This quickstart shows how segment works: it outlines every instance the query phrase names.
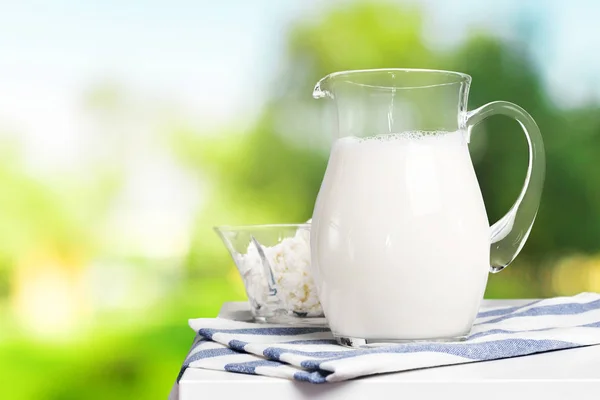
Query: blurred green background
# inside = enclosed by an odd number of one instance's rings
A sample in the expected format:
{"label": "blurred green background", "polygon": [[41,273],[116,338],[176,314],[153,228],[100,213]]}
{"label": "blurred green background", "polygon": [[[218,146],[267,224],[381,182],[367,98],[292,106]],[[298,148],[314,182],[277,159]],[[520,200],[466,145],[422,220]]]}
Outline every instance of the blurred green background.
{"label": "blurred green background", "polygon": [[[600,67],[598,40],[600,27],[592,16],[600,7],[592,1],[507,1],[484,4],[477,1],[346,2],[261,2],[149,2],[145,5],[112,1],[94,5],[68,1],[4,3],[0,7],[0,297],[0,399],[166,398],[193,337],[187,318],[215,316],[224,301],[245,300],[243,288],[227,252],[210,228],[217,224],[299,222],[309,219],[328,157],[328,126],[318,102],[311,100],[312,85],[322,76],[338,70],[390,67],[447,69],[465,72],[474,77],[468,106],[473,108],[494,100],[511,100],[528,110],[540,126],[547,150],[547,179],[539,215],[529,240],[518,259],[505,271],[489,278],[487,298],[545,297],[600,290]],[[526,145],[516,122],[495,117],[476,127],[470,149],[491,221],[497,220],[511,205],[522,185],[527,161]]]}

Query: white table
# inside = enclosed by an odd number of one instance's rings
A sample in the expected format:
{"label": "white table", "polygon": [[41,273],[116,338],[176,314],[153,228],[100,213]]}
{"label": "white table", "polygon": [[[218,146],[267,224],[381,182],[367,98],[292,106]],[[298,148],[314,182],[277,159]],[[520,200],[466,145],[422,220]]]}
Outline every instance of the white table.
{"label": "white table", "polygon": [[[186,400],[209,399],[235,399],[254,400],[277,399],[338,399],[343,400],[366,399],[414,399],[427,398],[471,400],[515,399],[542,400],[565,400],[600,399],[600,345],[582,348],[558,351],[523,357],[379,375],[338,383],[317,385],[274,378],[188,368],[179,383],[179,391],[175,388],[171,395],[172,399]],[[243,303],[226,303],[218,316],[232,319],[245,320],[249,318],[248,304]],[[531,300],[488,300],[494,306],[507,306],[521,304]]]}

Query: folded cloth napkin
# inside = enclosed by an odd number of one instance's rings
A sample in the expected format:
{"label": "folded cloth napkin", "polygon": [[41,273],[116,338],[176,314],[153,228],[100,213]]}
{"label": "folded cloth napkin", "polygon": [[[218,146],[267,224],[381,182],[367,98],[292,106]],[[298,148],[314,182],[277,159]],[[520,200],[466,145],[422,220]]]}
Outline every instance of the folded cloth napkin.
{"label": "folded cloth napkin", "polygon": [[320,327],[294,327],[279,325],[270,325],[233,321],[220,318],[189,320],[190,325],[198,334],[180,373],[180,378],[186,368],[200,368],[269,376],[316,383],[337,382],[368,375],[513,357],[555,350],[600,344],[600,294],[583,293],[572,297],[564,297],[533,301],[523,306],[482,309],[478,315],[472,330],[466,341],[445,343],[437,342],[422,342],[390,345],[382,347],[351,349],[336,345],[329,329]]}

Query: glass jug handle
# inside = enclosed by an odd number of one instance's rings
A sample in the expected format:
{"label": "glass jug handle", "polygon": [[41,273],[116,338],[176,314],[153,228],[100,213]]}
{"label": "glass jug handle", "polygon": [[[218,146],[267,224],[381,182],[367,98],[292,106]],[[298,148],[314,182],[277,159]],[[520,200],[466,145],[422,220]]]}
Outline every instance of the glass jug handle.
{"label": "glass jug handle", "polygon": [[498,101],[489,103],[466,114],[467,139],[469,139],[473,127],[486,118],[493,115],[503,115],[511,117],[518,121],[526,137],[529,149],[529,155],[528,168],[524,184],[519,196],[506,215],[491,226],[490,272],[494,273],[502,270],[512,262],[520,252],[528,237],[538,211],[545,175],[545,154],[543,142],[538,126],[530,115],[522,108],[512,103],[503,101]]}

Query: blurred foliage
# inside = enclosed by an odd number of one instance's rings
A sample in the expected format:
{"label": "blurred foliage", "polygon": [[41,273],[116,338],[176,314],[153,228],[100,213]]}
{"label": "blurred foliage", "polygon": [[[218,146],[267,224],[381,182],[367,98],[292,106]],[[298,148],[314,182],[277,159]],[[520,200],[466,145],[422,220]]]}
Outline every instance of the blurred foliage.
{"label": "blurred foliage", "polygon": [[[217,224],[297,222],[309,219],[326,165],[327,149],[322,145],[328,129],[318,123],[322,110],[310,97],[312,86],[326,74],[341,70],[387,67],[446,69],[466,72],[474,78],[468,105],[471,109],[494,100],[511,100],[529,111],[540,126],[547,148],[547,179],[540,212],[529,240],[514,266],[489,279],[487,297],[533,297],[572,293],[600,288],[600,262],[598,258],[600,231],[600,170],[595,165],[600,147],[600,109],[593,104],[581,109],[558,109],[552,102],[523,43],[508,43],[481,31],[455,48],[432,50],[423,39],[424,17],[418,8],[368,2],[333,8],[313,19],[297,21],[288,33],[284,67],[280,75],[273,78],[269,101],[254,123],[216,135],[179,127],[168,130],[171,147],[181,165],[193,172],[210,195],[196,216],[193,244],[182,279],[167,296],[143,309],[95,315],[77,339],[65,345],[23,335],[16,316],[9,306],[15,265],[37,247],[47,245],[73,253],[85,253],[83,261],[94,257],[95,240],[89,226],[98,223],[120,180],[111,173],[90,175],[90,187],[77,187],[61,182],[40,182],[28,176],[12,148],[1,152],[0,179],[5,189],[0,196],[0,352],[0,375],[6,383],[0,390],[0,398],[22,399],[119,398],[153,398],[166,396],[193,337],[185,322],[188,317],[214,316],[223,302],[244,299],[243,290],[227,252],[210,228]],[[470,146],[491,222],[496,220],[508,210],[522,186],[527,160],[526,143],[516,122],[494,117],[477,127]],[[89,103],[109,113],[119,106],[119,98],[113,87],[92,93]]]}
{"label": "blurred foliage", "polygon": [[95,241],[90,227],[98,221],[106,210],[119,185],[119,178],[112,172],[101,170],[88,170],[88,178],[85,182],[73,181],[61,177],[57,179],[41,181],[30,174],[20,158],[18,147],[9,146],[0,151],[0,181],[7,190],[0,192],[0,246],[0,260],[9,260],[12,266],[18,258],[40,247],[50,247],[62,253],[90,253]]}

